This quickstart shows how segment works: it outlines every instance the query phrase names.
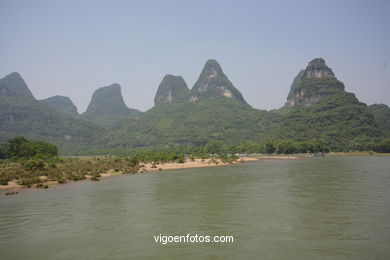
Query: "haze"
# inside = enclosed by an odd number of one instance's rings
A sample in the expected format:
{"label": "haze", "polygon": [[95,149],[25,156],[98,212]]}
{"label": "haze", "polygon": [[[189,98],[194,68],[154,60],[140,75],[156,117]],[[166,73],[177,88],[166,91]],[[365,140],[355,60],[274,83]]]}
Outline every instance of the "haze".
{"label": "haze", "polygon": [[37,100],[56,95],[69,96],[81,112],[85,110],[94,91],[98,88],[115,82],[121,85],[125,102],[130,107],[145,111],[153,106],[153,99],[159,83],[165,74],[182,75],[191,89],[208,58],[217,59],[225,73],[252,106],[263,109],[274,109],[284,105],[291,84],[297,73],[307,65],[308,61],[316,57],[323,57],[339,79],[346,85],[346,90],[355,93],[360,100],[368,104],[377,103],[390,104],[390,41],[390,1],[384,1],[79,1],[10,1],[0,0],[0,32],[2,36],[0,44],[0,78],[14,71],[21,73]]}

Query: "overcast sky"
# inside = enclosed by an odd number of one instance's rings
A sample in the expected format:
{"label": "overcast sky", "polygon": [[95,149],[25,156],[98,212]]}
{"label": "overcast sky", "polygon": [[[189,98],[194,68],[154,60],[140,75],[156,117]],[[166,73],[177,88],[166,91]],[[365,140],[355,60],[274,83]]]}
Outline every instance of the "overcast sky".
{"label": "overcast sky", "polygon": [[115,82],[121,85],[125,102],[130,107],[144,111],[152,107],[155,93],[164,74],[182,75],[191,89],[199,75],[206,60],[210,58],[217,59],[228,77],[241,92],[248,103],[257,108],[269,110],[283,106],[294,77],[314,57],[323,57],[339,79],[344,82],[347,91],[354,92],[360,100],[368,104],[383,103],[390,105],[390,1],[369,0],[365,1],[244,1],[211,0],[207,1],[64,1],[0,0],[0,78],[16,70],[21,74],[36,98],[41,99],[56,95],[69,96],[81,112],[85,110],[95,89]]}

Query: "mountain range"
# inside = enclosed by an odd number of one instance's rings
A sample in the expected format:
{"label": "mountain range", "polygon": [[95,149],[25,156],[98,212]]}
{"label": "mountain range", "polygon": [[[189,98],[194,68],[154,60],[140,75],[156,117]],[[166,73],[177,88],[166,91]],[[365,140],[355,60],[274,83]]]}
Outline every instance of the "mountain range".
{"label": "mountain range", "polygon": [[382,103],[369,106],[359,101],[353,93],[346,92],[344,84],[336,78],[335,74],[322,58],[316,58],[309,62],[306,68],[300,71],[293,81],[288,94],[286,103],[282,108],[269,111],[253,108],[245,100],[243,96],[224,73],[219,63],[215,60],[208,60],[191,90],[182,77],[169,74],[164,76],[158,87],[154,100],[155,106],[146,112],[141,112],[126,106],[121,93],[121,86],[115,83],[98,89],[94,92],[86,112],[79,114],[76,107],[68,97],[56,96],[41,100],[36,100],[21,76],[15,72],[0,79],[0,141],[4,141],[16,135],[23,135],[29,138],[45,140],[57,144],[63,153],[87,152],[91,150],[124,148],[129,149],[173,145],[184,145],[199,146],[215,141],[227,144],[237,144],[245,142],[259,142],[270,139],[314,140],[320,139],[327,143],[332,150],[355,149],[364,149],[364,145],[371,142],[379,142],[384,138],[390,137],[390,108]]}

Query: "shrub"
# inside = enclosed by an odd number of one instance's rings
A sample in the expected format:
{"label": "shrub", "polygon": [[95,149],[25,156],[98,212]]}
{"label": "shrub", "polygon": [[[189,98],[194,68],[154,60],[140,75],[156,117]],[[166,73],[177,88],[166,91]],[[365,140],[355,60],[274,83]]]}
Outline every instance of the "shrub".
{"label": "shrub", "polygon": [[94,181],[100,181],[100,180],[99,176],[95,175],[91,177],[91,180]]}
{"label": "shrub", "polygon": [[9,179],[6,177],[1,176],[0,179],[0,185],[8,185]]}
{"label": "shrub", "polygon": [[40,177],[23,177],[25,178],[21,178],[16,182],[20,185],[30,187],[34,184],[36,183],[40,183],[41,182],[39,178]]}
{"label": "shrub", "polygon": [[17,136],[7,141],[9,142],[2,146],[1,151],[1,157],[8,158],[13,158],[17,159],[24,158],[31,158],[37,155],[41,155],[51,157],[56,156],[58,153],[56,145],[45,142],[40,140],[32,141],[28,140],[22,136]]}
{"label": "shrub", "polygon": [[24,168],[29,171],[32,171],[43,170],[45,166],[45,164],[43,160],[39,158],[33,158],[35,159],[31,159],[24,164]]}

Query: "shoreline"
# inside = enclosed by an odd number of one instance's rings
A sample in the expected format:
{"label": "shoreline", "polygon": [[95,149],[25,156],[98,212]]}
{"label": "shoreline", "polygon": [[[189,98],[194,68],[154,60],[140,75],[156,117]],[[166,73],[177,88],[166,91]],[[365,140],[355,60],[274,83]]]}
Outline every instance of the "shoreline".
{"label": "shoreline", "polygon": [[[231,165],[234,164],[260,160],[263,158],[246,157],[242,157],[233,162],[223,162],[219,159],[196,159],[193,161],[187,159],[184,163],[172,162],[156,164],[153,168],[153,164],[151,163],[142,164],[137,172],[132,174],[139,174],[156,171],[170,170],[174,170],[192,168],[196,168],[211,167]],[[0,192],[16,192],[22,189],[39,188],[34,185],[29,188],[28,187],[17,184],[16,180],[12,180],[6,185],[0,185]],[[113,176],[126,175],[121,172],[116,172],[110,169],[108,172],[100,174],[101,178],[105,178]],[[48,181],[44,183],[50,186],[54,185],[59,185],[58,181]],[[85,180],[91,180],[92,176],[87,175]],[[47,179],[43,176],[41,176],[42,181],[43,180]]]}
{"label": "shoreline", "polygon": [[[141,164],[137,172],[132,174],[139,174],[156,171],[184,169],[223,166],[247,162],[273,159],[286,160],[305,159],[310,158],[310,154],[281,155],[264,155],[250,154],[240,158],[232,162],[222,162],[221,159],[210,158],[204,159],[187,160],[183,163],[174,162],[162,163],[154,165],[151,163]],[[325,157],[330,156],[390,156],[390,154],[375,153],[369,152],[331,152],[324,155]],[[12,180],[6,185],[0,185],[0,193],[15,192],[16,194],[19,189],[42,188],[34,185],[30,188],[17,184],[16,180]],[[113,176],[124,175],[121,171],[117,172],[113,170],[108,171],[100,174],[101,179]],[[45,175],[40,177],[48,186],[59,185],[58,181],[46,181]],[[86,180],[91,180],[92,176],[86,174]],[[68,182],[74,182],[69,180]]]}

